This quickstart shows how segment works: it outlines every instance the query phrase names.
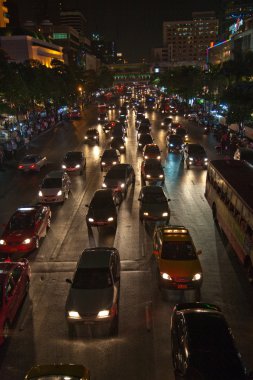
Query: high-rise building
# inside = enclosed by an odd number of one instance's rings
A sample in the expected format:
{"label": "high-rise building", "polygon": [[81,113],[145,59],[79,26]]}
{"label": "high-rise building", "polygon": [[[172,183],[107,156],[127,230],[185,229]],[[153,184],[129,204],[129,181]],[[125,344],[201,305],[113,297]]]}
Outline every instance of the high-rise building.
{"label": "high-rise building", "polygon": [[86,19],[81,11],[77,10],[70,10],[66,11],[61,11],[60,14],[60,24],[67,26],[70,26],[77,30],[81,36],[86,36],[87,32],[87,23]]}
{"label": "high-rise building", "polygon": [[215,12],[194,12],[192,15],[192,20],[178,21],[167,21],[163,23],[163,47],[168,49],[168,61],[169,65],[195,65],[202,66],[205,64],[206,56],[206,50],[212,41],[216,41],[218,33],[218,20],[215,16]]}
{"label": "high-rise building", "polygon": [[2,0],[0,0],[0,27],[4,28],[5,27],[9,24],[8,9],[6,5],[6,1]]}

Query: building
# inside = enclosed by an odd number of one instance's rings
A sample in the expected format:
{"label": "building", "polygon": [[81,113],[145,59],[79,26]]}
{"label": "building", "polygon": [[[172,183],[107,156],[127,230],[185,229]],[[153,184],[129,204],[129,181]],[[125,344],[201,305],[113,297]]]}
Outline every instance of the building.
{"label": "building", "polygon": [[[192,15],[192,20],[178,21],[167,21],[163,23],[163,49],[167,49],[168,66],[191,65],[204,66],[206,61],[206,50],[212,41],[216,41],[218,33],[218,20],[215,16],[215,12],[194,12]],[[161,52],[164,58],[166,55],[166,50]]]}
{"label": "building", "polygon": [[227,39],[230,33],[229,30],[231,26],[239,22],[239,20],[245,20],[249,18],[253,17],[253,1],[251,0],[238,0],[228,1],[223,0],[223,14],[221,24],[221,30],[222,36]]}
{"label": "building", "polygon": [[9,24],[8,9],[6,6],[6,1],[4,0],[0,0],[0,27],[3,28],[4,28]]}
{"label": "building", "polygon": [[66,26],[70,26],[75,29],[77,30],[81,37],[82,36],[86,36],[87,34],[87,23],[86,19],[82,13],[83,12],[81,12],[77,10],[70,10],[66,11],[61,11],[60,14],[60,24]]}
{"label": "building", "polygon": [[118,62],[118,54],[116,46],[114,41],[105,41],[103,37],[99,34],[95,33],[93,33],[91,37],[91,45],[94,52],[101,61],[105,64],[113,64]]}
{"label": "building", "polygon": [[51,67],[51,63],[52,59],[56,59],[63,62],[63,48],[54,44],[38,39],[32,37],[27,35],[22,35],[18,36],[0,36],[0,48],[5,51],[7,55],[9,60],[17,63],[21,63],[27,60],[37,60],[47,67]]}

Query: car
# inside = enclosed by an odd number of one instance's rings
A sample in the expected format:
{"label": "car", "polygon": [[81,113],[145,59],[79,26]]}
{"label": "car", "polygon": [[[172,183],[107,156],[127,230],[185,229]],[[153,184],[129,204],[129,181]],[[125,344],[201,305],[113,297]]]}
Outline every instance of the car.
{"label": "car", "polygon": [[135,124],[136,129],[137,129],[141,122],[141,121],[145,119],[145,115],[141,113],[140,113],[136,115]]}
{"label": "car", "polygon": [[143,159],[145,160],[150,158],[154,158],[158,160],[161,160],[161,153],[160,149],[157,144],[146,144],[143,150]]}
{"label": "car", "polygon": [[168,203],[171,200],[166,197],[162,187],[160,186],[143,186],[140,191],[138,201],[139,199],[140,205],[139,214],[139,218],[141,222],[150,221],[160,221],[164,222],[168,224],[170,219],[170,209]]}
{"label": "car", "polygon": [[104,181],[102,185],[103,188],[108,188],[112,189],[122,197],[120,198],[124,198],[126,197],[129,186],[132,185],[134,186],[135,182],[135,173],[133,168],[132,165],[126,163],[122,163],[114,166],[108,171],[104,178]]}
{"label": "car", "polygon": [[46,156],[42,156],[38,154],[27,154],[29,155],[25,155],[18,165],[18,170],[22,171],[23,172],[39,172],[43,166],[47,165],[47,160]]}
{"label": "car", "polygon": [[72,364],[66,364],[63,363],[59,364],[51,364],[37,365],[32,367],[27,373],[24,380],[37,380],[41,379],[48,380],[56,379],[61,380],[90,380],[90,370],[82,365]]}
{"label": "car", "polygon": [[126,148],[125,139],[122,137],[114,137],[111,141],[110,147],[117,150],[122,154],[126,152]]}
{"label": "car", "polygon": [[247,373],[240,354],[236,346],[232,332],[223,314],[218,306],[208,303],[193,302],[178,304],[174,307],[171,318],[171,336],[172,358],[175,374],[177,378],[198,380],[203,379],[241,380],[252,379],[252,374]]}
{"label": "car", "polygon": [[160,161],[155,158],[149,158],[145,160],[144,159],[141,165],[141,178],[144,184],[148,183],[150,184],[154,183],[161,182],[162,185],[164,185],[165,179],[163,168]]}
{"label": "car", "polygon": [[192,144],[186,144],[184,145],[182,158],[185,162],[186,168],[189,169],[194,166],[201,166],[204,170],[207,169],[208,161],[207,155],[204,148],[199,144],[195,144],[191,143]]}
{"label": "car", "polygon": [[108,121],[108,116],[107,112],[102,112],[104,113],[99,113],[97,119],[99,123],[104,123]]}
{"label": "car", "polygon": [[137,130],[137,141],[138,141],[140,136],[142,135],[140,134],[150,134],[150,130],[151,130],[150,126],[146,124],[140,124]]}
{"label": "car", "polygon": [[124,125],[121,123],[117,122],[113,128],[112,127],[111,135],[111,139],[119,137],[122,137],[124,140],[126,135],[126,130]]}
{"label": "car", "polygon": [[85,136],[84,137],[84,142],[87,143],[95,144],[99,145],[99,133],[97,129],[95,128],[89,128],[87,131]]}
{"label": "car", "polygon": [[108,106],[109,111],[110,110],[114,110],[118,108],[116,107],[118,107],[116,103],[109,103]]}
{"label": "car", "polygon": [[183,127],[180,123],[172,122],[171,126],[169,130],[170,133],[175,134],[177,129],[179,128],[183,128]]}
{"label": "car", "polygon": [[183,290],[192,289],[196,289],[196,295],[199,297],[200,288],[202,284],[203,277],[202,268],[198,257],[202,252],[196,250],[195,246],[191,237],[189,230],[183,226],[173,225],[166,226],[157,226],[154,232],[153,241],[153,254],[156,259],[158,278],[158,284],[160,289]]}
{"label": "car", "polygon": [[144,147],[148,144],[153,144],[154,142],[153,138],[152,138],[151,134],[147,133],[143,134],[140,134],[138,142],[138,149],[139,151],[143,151]]}
{"label": "car", "polygon": [[185,115],[185,119],[186,118],[191,121],[195,121],[197,122],[199,117],[197,113],[189,113]]}
{"label": "car", "polygon": [[66,114],[65,116],[68,120],[72,120],[79,119],[81,118],[81,113],[79,109],[71,109],[73,110],[69,110]]}
{"label": "car", "polygon": [[20,308],[29,290],[30,279],[31,275],[31,271],[29,263],[27,259],[24,258],[17,261],[13,261],[9,259],[5,259],[4,261],[0,262],[0,306],[1,304],[0,313],[0,346],[7,342],[11,335],[11,330]]}
{"label": "car", "polygon": [[76,330],[76,325],[89,325],[102,326],[108,330],[111,335],[118,335],[119,313],[120,287],[120,256],[118,250],[112,247],[97,247],[95,248],[86,248],[82,253],[78,261],[76,269],[72,280],[68,279],[66,281],[71,284],[67,298],[65,308],[66,318],[70,337],[75,336]]}
{"label": "car", "polygon": [[108,170],[113,166],[119,164],[120,162],[120,154],[118,150],[117,149],[109,148],[111,149],[106,149],[100,157],[101,159],[100,165],[101,169],[101,171]]}
{"label": "car", "polygon": [[86,221],[88,229],[92,227],[106,226],[111,227],[116,231],[117,227],[117,214],[118,216],[117,207],[121,200],[117,193],[116,193],[111,189],[100,189],[96,190],[89,204],[84,205],[89,209],[86,216]]}
{"label": "car", "polygon": [[63,170],[64,170],[67,172],[74,172],[78,171],[80,174],[81,175],[86,167],[86,159],[84,156],[83,152],[79,151],[71,151],[67,152],[64,158],[61,166]]}
{"label": "car", "polygon": [[170,117],[165,117],[162,121],[161,123],[161,127],[164,128],[170,128],[172,125],[172,121],[174,120]]}
{"label": "car", "polygon": [[145,116],[145,118],[141,120],[140,125],[141,126],[148,126],[151,130],[151,123],[149,119],[150,118],[146,118]]}
{"label": "car", "polygon": [[184,146],[184,142],[182,137],[178,135],[172,135],[172,134],[167,136],[167,145],[168,153],[181,153]]}
{"label": "car", "polygon": [[70,178],[67,173],[63,170],[56,170],[48,173],[44,178],[41,185],[40,184],[40,189],[38,193],[38,201],[41,203],[63,203],[68,198],[71,187],[71,182]]}
{"label": "car", "polygon": [[105,134],[108,135],[109,135],[115,126],[117,122],[116,120],[112,120],[102,126],[102,128]]}
{"label": "car", "polygon": [[11,217],[5,227],[0,239],[0,253],[20,255],[27,253],[39,248],[40,240],[45,237],[51,224],[51,209],[47,206],[38,204],[33,206],[23,206],[18,208]]}
{"label": "car", "polygon": [[184,142],[185,143],[189,141],[189,137],[187,133],[187,130],[186,129],[182,127],[178,127],[175,132],[175,135],[182,137]]}

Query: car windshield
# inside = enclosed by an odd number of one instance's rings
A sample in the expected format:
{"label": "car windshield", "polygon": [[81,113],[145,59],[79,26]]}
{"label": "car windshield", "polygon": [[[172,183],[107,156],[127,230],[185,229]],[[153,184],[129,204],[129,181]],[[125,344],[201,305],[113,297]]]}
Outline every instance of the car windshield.
{"label": "car windshield", "polygon": [[38,160],[37,159],[35,156],[27,156],[21,161],[24,163],[29,163],[27,164],[34,163]]}
{"label": "car windshield", "polygon": [[92,200],[90,206],[92,208],[98,208],[105,209],[103,208],[113,207],[114,205],[114,203],[112,197],[108,196],[108,194],[106,194],[106,197],[103,193],[97,193]]}
{"label": "car windshield", "polygon": [[145,154],[158,154],[160,153],[158,148],[156,147],[148,147],[147,149],[146,147]]}
{"label": "car windshield", "polygon": [[61,178],[47,178],[43,181],[42,186],[42,188],[61,188],[62,186],[62,182]]}
{"label": "car windshield", "polygon": [[197,146],[195,147],[190,147],[189,150],[189,154],[202,155],[206,155],[205,152],[205,151],[201,146]]}
{"label": "car windshield", "polygon": [[108,268],[79,268],[76,272],[73,281],[72,288],[75,289],[101,289],[110,287],[113,285],[112,278],[110,272]]}
{"label": "car windshield", "polygon": [[178,135],[179,136],[175,135],[171,135],[169,139],[170,143],[178,143],[182,144],[183,143],[182,138],[182,137]]}
{"label": "car windshield", "polygon": [[144,194],[142,201],[144,203],[167,203],[167,201],[164,195],[160,192],[146,192],[148,193]]}
{"label": "car windshield", "polygon": [[105,151],[102,156],[102,159],[117,159],[117,155],[115,151]]}
{"label": "car windshield", "polygon": [[13,216],[10,221],[8,227],[8,229],[13,231],[26,229],[30,229],[34,227],[34,216],[30,214],[26,213],[20,213],[13,215]]}
{"label": "car windshield", "polygon": [[80,160],[82,158],[82,154],[79,152],[70,152],[66,154],[65,159],[66,160]]}
{"label": "car windshield", "polygon": [[161,165],[159,161],[154,159],[154,160],[146,162],[145,167],[148,171],[150,169],[154,169],[161,170],[162,169]]}
{"label": "car windshield", "polygon": [[187,241],[188,242],[182,241],[165,241],[164,243],[163,241],[162,249],[161,258],[167,260],[191,260],[196,259],[196,254],[193,246],[191,242]]}
{"label": "car windshield", "polygon": [[120,167],[120,169],[114,169],[113,167],[113,170],[111,170],[107,173],[106,178],[111,179],[120,179],[125,178],[125,174],[124,169],[123,171]]}
{"label": "car windshield", "polygon": [[88,136],[93,136],[97,134],[96,131],[97,130],[88,130],[87,133]]}

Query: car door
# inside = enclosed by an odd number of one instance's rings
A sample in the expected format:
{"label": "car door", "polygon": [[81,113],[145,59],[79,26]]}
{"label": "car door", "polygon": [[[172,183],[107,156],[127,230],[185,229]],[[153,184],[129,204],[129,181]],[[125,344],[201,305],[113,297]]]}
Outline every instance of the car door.
{"label": "car door", "polygon": [[19,306],[23,300],[26,290],[26,282],[27,278],[25,274],[24,269],[21,265],[19,265],[15,267],[12,273],[12,277],[15,285],[18,305]]}
{"label": "car door", "polygon": [[19,306],[19,296],[17,284],[13,279],[12,275],[10,275],[7,281],[5,291],[5,311],[6,319],[7,319],[12,323],[14,319]]}

